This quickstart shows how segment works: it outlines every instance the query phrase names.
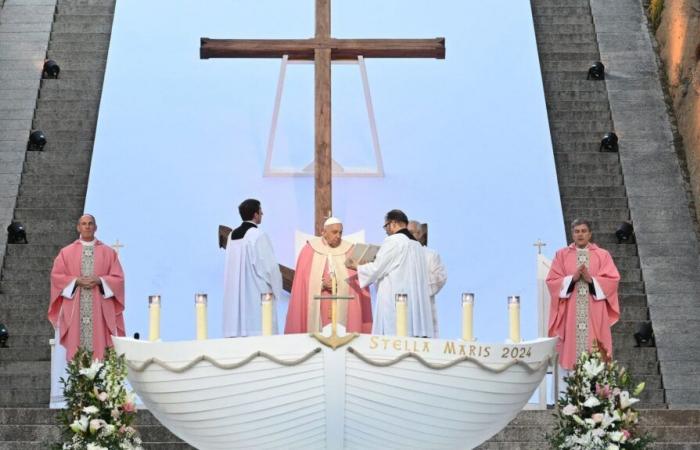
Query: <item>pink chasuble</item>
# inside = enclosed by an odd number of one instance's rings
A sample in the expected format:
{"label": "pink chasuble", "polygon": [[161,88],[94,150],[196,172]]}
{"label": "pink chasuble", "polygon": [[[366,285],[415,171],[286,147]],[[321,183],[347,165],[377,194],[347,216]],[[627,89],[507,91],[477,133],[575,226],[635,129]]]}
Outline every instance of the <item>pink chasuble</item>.
{"label": "pink chasuble", "polygon": [[[576,360],[576,287],[563,298],[561,291],[569,286],[564,286],[566,277],[574,274],[577,270],[577,253],[575,245],[571,245],[557,251],[546,280],[551,299],[548,332],[549,337],[559,336],[557,347],[560,365],[566,369],[572,369]],[[590,261],[589,272],[603,292],[589,293],[588,300],[588,349],[590,350],[595,342],[608,358],[612,358],[612,344],[611,327],[619,320],[620,312],[618,297],[618,287],[620,276],[611,256],[607,251],[591,243],[588,247]],[[596,301],[596,296],[602,298],[604,294],[605,299]]]}
{"label": "pink chasuble", "polygon": [[[103,278],[113,293],[113,297],[105,299],[97,286],[92,289],[92,303],[93,350],[95,358],[103,359],[105,348],[113,346],[111,336],[125,336],[125,327],[123,315],[124,307],[124,279],[123,272],[115,251],[100,241],[96,241],[94,248],[94,275]],[[60,330],[60,342],[66,349],[67,360],[71,360],[80,344],[80,288],[76,287],[72,298],[63,297],[62,292],[73,280],[81,275],[81,263],[83,247],[79,240],[63,248],[55,259],[51,273],[51,298],[48,313],[48,318],[52,325]]]}
{"label": "pink chasuble", "polygon": [[[344,267],[344,260],[351,250],[351,245],[346,241],[342,241],[341,246],[335,250],[321,243],[321,238],[315,238],[304,246],[299,255],[292,287],[284,334],[315,332],[331,322],[330,315],[331,301],[320,301],[320,308],[310,307],[309,302],[319,302],[313,299],[313,295],[330,295],[330,291],[322,290],[322,278],[329,275],[327,250],[338,254],[332,256],[338,277],[338,294],[354,296],[353,300],[339,300],[339,317],[338,322],[345,326],[347,332],[370,333],[372,328],[372,321],[371,302],[369,289],[360,289],[355,271]],[[347,305],[345,310],[342,305]]]}

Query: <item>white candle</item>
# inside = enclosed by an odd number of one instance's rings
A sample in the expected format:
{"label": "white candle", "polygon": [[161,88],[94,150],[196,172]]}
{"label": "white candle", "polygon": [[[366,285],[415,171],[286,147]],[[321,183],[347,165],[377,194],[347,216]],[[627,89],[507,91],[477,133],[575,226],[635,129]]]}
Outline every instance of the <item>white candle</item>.
{"label": "white candle", "polygon": [[407,317],[407,294],[395,294],[396,320],[396,336],[402,337],[406,337],[407,335],[408,322]]}
{"label": "white candle", "polygon": [[149,307],[149,341],[155,341],[160,339],[160,319],[161,299],[160,295],[152,295],[148,297]]}
{"label": "white candle", "polygon": [[508,299],[509,332],[509,338],[512,343],[518,343],[521,341],[520,330],[520,296],[509,296]]}
{"label": "white candle", "polygon": [[462,339],[466,341],[474,341],[473,328],[473,317],[474,297],[474,293],[462,293]]}
{"label": "white candle", "polygon": [[261,307],[262,329],[262,336],[272,336],[272,311],[274,294],[270,293],[262,293],[261,296]]}
{"label": "white candle", "polygon": [[198,293],[200,294],[195,294],[196,322],[196,336],[197,340],[206,340],[208,335],[207,322],[207,294]]}

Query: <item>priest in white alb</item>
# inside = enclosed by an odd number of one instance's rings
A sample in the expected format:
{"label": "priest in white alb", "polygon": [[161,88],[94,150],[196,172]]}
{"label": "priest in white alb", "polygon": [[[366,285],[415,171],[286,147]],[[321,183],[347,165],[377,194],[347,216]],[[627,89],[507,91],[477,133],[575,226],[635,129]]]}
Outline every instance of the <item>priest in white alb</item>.
{"label": "priest in white alb", "polygon": [[421,245],[407,229],[408,221],[407,215],[398,209],[387,212],[384,228],[388,236],[384,241],[373,262],[357,266],[355,261],[347,261],[348,268],[357,268],[360,287],[365,287],[373,283],[377,284],[377,298],[372,333],[383,335],[396,335],[396,319],[395,298],[396,294],[407,294],[407,335],[417,337],[434,337],[433,315],[430,300],[430,294],[425,254]]}
{"label": "priest in white alb", "polygon": [[230,233],[226,247],[223,310],[223,333],[225,337],[253,336],[262,334],[261,295],[265,293],[272,293],[274,297],[272,324],[273,333],[277,333],[276,302],[282,295],[282,277],[269,236],[258,228],[261,223],[263,214],[260,202],[254,199],[248,199],[239,204],[239,213],[244,223]]}
{"label": "priest in white alb", "polygon": [[438,253],[434,249],[427,247],[427,237],[422,223],[414,220],[410,220],[408,225],[408,229],[411,233],[422,246],[425,254],[428,273],[428,277],[430,292],[430,298],[433,317],[434,337],[439,337],[439,330],[436,300],[436,296],[447,282],[447,271]]}

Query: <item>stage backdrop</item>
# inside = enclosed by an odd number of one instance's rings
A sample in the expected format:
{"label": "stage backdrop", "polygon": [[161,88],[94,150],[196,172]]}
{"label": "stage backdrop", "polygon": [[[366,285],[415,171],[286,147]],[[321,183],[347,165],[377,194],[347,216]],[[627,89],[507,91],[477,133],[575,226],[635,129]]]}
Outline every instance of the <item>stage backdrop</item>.
{"label": "stage backdrop", "polygon": [[[314,1],[232,0],[187,1],[181,0],[120,0],[117,4],[85,211],[97,216],[99,238],[111,244],[118,239],[125,245],[119,255],[127,273],[127,332],[147,332],[147,295],[162,295],[162,337],[168,341],[194,338],[194,293],[208,293],[210,337],[221,337],[223,251],[217,248],[217,225],[238,226],[237,204],[250,196],[262,200],[265,231],[270,235],[280,262],[294,266],[294,230],[313,232],[313,179],[309,177],[263,178],[267,141],[280,66],[280,60],[199,60],[199,38],[306,38],[314,35]],[[382,243],[383,216],[389,209],[400,208],[412,219],[430,223],[430,246],[440,252],[450,277],[437,300],[443,337],[459,337],[460,293],[476,293],[475,334],[480,341],[502,341],[507,335],[506,297],[514,293],[522,296],[524,338],[536,337],[536,239],[547,241],[546,254],[563,245],[564,231],[529,0],[460,1],[428,0],[334,1],[332,7],[332,35],[349,38],[446,38],[446,60],[367,60],[367,67],[386,176],[379,178],[334,178],[334,214],[344,220],[346,234],[364,229],[369,242]],[[372,166],[375,162],[358,65],[336,65],[333,69],[333,155],[344,166]],[[302,167],[313,160],[313,71],[310,65],[289,66],[272,165]],[[287,304],[285,299],[279,304],[280,324],[284,323]]]}

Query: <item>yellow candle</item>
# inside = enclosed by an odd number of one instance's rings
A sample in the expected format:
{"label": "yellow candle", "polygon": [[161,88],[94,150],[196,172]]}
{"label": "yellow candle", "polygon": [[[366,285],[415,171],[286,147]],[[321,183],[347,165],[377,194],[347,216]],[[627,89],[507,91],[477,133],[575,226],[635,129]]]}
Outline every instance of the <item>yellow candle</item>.
{"label": "yellow candle", "polygon": [[196,336],[197,340],[206,340],[208,332],[207,325],[207,294],[195,294],[196,322]]}
{"label": "yellow candle", "polygon": [[150,295],[149,298],[149,341],[155,341],[160,339],[160,318],[161,300],[160,295]]}
{"label": "yellow candle", "polygon": [[272,325],[272,319],[273,293],[262,293],[261,296],[261,305],[262,327],[262,336],[270,336],[273,334]]}
{"label": "yellow candle", "polygon": [[407,337],[407,328],[408,323],[407,318],[407,294],[396,294],[395,298],[396,312],[396,336],[401,337]]}
{"label": "yellow candle", "polygon": [[474,341],[473,330],[473,316],[474,298],[474,294],[470,293],[462,293],[462,339],[466,341]]}
{"label": "yellow candle", "polygon": [[519,296],[509,296],[508,299],[509,328],[509,337],[510,341],[514,343],[518,343],[521,341],[520,330],[520,300]]}

